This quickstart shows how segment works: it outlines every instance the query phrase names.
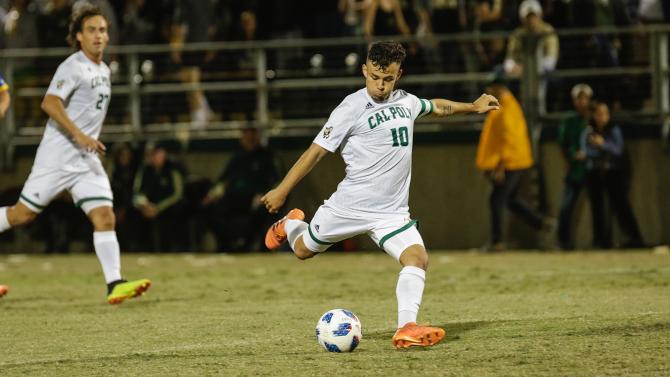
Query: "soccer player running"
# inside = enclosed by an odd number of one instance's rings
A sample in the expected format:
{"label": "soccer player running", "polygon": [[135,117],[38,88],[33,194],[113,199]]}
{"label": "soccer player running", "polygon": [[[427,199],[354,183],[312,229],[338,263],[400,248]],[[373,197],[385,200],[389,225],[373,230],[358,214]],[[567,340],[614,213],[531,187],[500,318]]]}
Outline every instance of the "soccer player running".
{"label": "soccer player running", "polygon": [[309,224],[304,221],[304,213],[299,209],[292,210],[268,230],[265,242],[268,249],[276,249],[287,239],[296,256],[304,260],[328,249],[333,243],[364,233],[402,265],[396,289],[398,308],[398,328],[392,339],[394,347],[429,346],[437,343],[446,335],[442,328],[416,325],[416,320],[423,293],[428,256],[414,220],[410,219],[408,203],[411,171],[414,120],[427,115],[447,116],[458,113],[483,113],[499,108],[497,98],[484,94],[472,103],[462,103],[441,99],[420,99],[395,87],[402,74],[401,66],[406,56],[404,48],[396,42],[377,42],[370,45],[366,62],[361,68],[367,86],[348,96],[331,114],[323,129],[286,175],[279,185],[264,195],[262,200],[269,212],[276,213],[281,208],[290,192],[314,167],[326,153],[339,149],[346,166],[346,175],[334,194],[319,208]]}
{"label": "soccer player running", "polygon": [[42,109],[50,116],[31,171],[15,206],[0,208],[0,232],[33,221],[55,196],[64,190],[68,190],[77,206],[85,212],[94,227],[93,237],[95,250],[101,265],[108,289],[107,301],[111,304],[118,304],[127,299],[141,295],[152,285],[148,279],[126,281],[122,279],[120,269],[120,252],[115,230],[115,218],[112,206],[112,193],[109,180],[97,155],[104,154],[106,147],[98,140],[111,96],[110,69],[102,60],[104,50],[109,40],[108,23],[99,8],[86,4],[72,15],[69,27],[68,42],[78,50],[60,64],[52,80],[42,103]]}

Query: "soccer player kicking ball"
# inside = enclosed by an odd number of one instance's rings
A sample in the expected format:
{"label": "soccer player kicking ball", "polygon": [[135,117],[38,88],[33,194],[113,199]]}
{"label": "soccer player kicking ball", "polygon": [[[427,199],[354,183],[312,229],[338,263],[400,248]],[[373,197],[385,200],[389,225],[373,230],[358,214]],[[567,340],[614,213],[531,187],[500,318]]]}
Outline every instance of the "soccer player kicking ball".
{"label": "soccer player kicking ball", "polygon": [[276,249],[287,239],[298,259],[306,259],[326,250],[334,243],[364,233],[402,265],[396,289],[398,308],[398,328],[391,341],[396,348],[434,345],[444,337],[445,331],[441,328],[416,325],[416,320],[423,293],[428,256],[414,220],[410,220],[408,202],[411,172],[413,131],[415,119],[431,114],[445,116],[457,113],[483,113],[499,108],[497,98],[484,94],[473,103],[460,103],[442,99],[426,100],[394,88],[402,73],[401,66],[407,54],[401,44],[390,42],[377,42],[370,46],[366,62],[361,68],[367,86],[348,96],[331,114],[329,119],[310,147],[305,151],[278,186],[264,195],[262,201],[270,212],[275,213],[281,208],[290,192],[314,167],[324,155],[339,148],[346,165],[346,175],[334,194],[319,208],[309,224],[304,221],[304,213],[299,209],[292,210],[267,231],[265,242],[268,249]]}
{"label": "soccer player kicking ball", "polygon": [[42,108],[50,117],[36,155],[32,170],[15,206],[0,208],[0,232],[31,222],[55,196],[64,190],[68,190],[76,203],[87,215],[94,227],[94,248],[101,264],[108,289],[107,301],[111,304],[118,304],[127,299],[141,295],[152,285],[149,280],[124,281],[120,272],[120,252],[115,230],[115,217],[112,208],[112,193],[109,180],[97,155],[105,152],[105,146],[98,140],[111,95],[110,70],[102,60],[103,52],[108,42],[108,23],[98,7],[85,5],[80,7],[70,20],[68,40],[78,51],[71,55],[58,67],[42,103]]}

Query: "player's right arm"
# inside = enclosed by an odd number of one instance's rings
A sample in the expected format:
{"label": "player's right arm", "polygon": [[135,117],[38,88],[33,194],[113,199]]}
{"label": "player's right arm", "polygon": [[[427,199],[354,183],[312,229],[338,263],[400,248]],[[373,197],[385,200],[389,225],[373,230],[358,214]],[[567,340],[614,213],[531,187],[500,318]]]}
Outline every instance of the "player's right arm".
{"label": "player's right arm", "polygon": [[61,98],[55,95],[47,94],[44,98],[41,105],[42,110],[61,127],[62,130],[74,140],[77,145],[90,152],[95,152],[101,154],[105,154],[106,148],[103,143],[84,134],[72,121],[67,114]]}
{"label": "player's right arm", "polygon": [[283,205],[288,195],[293,189],[317,164],[329,151],[314,142],[300,157],[289,171],[277,187],[271,190],[262,197],[261,201],[270,213],[276,213]]}

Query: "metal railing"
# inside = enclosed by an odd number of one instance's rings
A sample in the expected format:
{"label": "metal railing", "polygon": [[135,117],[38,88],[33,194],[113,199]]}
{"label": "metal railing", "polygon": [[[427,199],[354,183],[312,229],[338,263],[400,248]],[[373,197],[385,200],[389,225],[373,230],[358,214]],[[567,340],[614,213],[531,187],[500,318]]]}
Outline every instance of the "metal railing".
{"label": "metal railing", "polygon": [[[236,138],[240,128],[248,123],[232,120],[217,120],[196,131],[190,121],[143,121],[143,103],[154,96],[202,91],[206,93],[225,93],[233,99],[240,92],[254,93],[255,99],[252,124],[264,129],[268,136],[311,135],[322,126],[332,108],[323,108],[317,117],[288,118],[272,115],[270,105],[272,94],[298,90],[332,91],[341,97],[363,85],[357,65],[330,72],[322,70],[317,72],[302,69],[286,70],[269,61],[269,55],[290,51],[304,54],[345,48],[359,52],[363,51],[369,41],[356,37],[329,39],[302,39],[242,42],[197,43],[184,46],[182,52],[195,52],[244,53],[253,56],[253,70],[241,73],[229,72],[196,84],[178,82],[174,75],[148,81],[142,65],[148,55],[155,60],[168,60],[173,49],[168,45],[110,46],[106,54],[121,61],[122,68],[113,85],[113,95],[127,97],[122,124],[106,124],[102,137],[104,141],[124,141],[163,138]],[[641,65],[561,69],[545,74],[538,73],[536,54],[525,51],[523,60],[526,67],[518,82],[521,101],[529,122],[534,128],[533,137],[537,140],[542,122],[556,120],[564,114],[559,111],[544,112],[539,102],[540,83],[544,80],[568,80],[602,78],[619,79],[625,77],[636,79],[649,78],[651,89],[647,94],[652,105],[619,114],[636,119],[641,117],[666,124],[670,110],[670,82],[668,74],[668,25],[621,28],[577,29],[556,31],[560,38],[585,37],[596,35],[623,35],[648,40],[648,61]],[[42,127],[25,127],[23,119],[17,119],[14,108],[17,101],[42,98],[46,90],[45,84],[15,87],[15,66],[20,59],[61,59],[72,52],[68,49],[25,49],[0,51],[0,70],[12,89],[13,103],[0,130],[1,166],[11,165],[16,146],[38,144],[43,131]],[[423,73],[413,73],[403,77],[401,85],[410,87],[461,86],[469,96],[475,96],[485,82],[491,79],[491,72],[466,66],[467,72],[437,72],[433,69]],[[479,42],[508,37],[510,33],[437,35],[428,40],[412,37],[398,37],[394,40],[420,45],[428,43],[448,43],[467,47],[456,52],[467,51],[469,46]],[[479,126],[483,117],[428,119],[423,127],[417,128],[417,132],[442,130],[452,123],[467,123],[466,129]]]}

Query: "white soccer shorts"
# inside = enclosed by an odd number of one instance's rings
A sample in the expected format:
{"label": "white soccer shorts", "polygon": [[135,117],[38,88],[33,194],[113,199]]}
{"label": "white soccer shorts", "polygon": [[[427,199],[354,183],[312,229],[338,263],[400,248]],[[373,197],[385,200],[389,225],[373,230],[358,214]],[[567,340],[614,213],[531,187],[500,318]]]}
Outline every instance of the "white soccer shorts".
{"label": "white soccer shorts", "polygon": [[65,190],[69,191],[76,206],[81,208],[87,214],[94,208],[113,205],[113,196],[109,180],[105,173],[97,174],[93,171],[81,172],[73,172],[37,167],[33,167],[21,193],[19,200],[30,209],[39,214],[51,201],[55,197]]}
{"label": "white soccer shorts", "polygon": [[404,250],[413,245],[425,246],[418,230],[416,221],[403,216],[394,216],[382,219],[366,218],[348,216],[336,211],[326,205],[322,205],[317,211],[303,234],[303,242],[308,249],[315,253],[324,252],[333,244],[360,234],[366,234],[382,249],[388,254],[398,260]]}

